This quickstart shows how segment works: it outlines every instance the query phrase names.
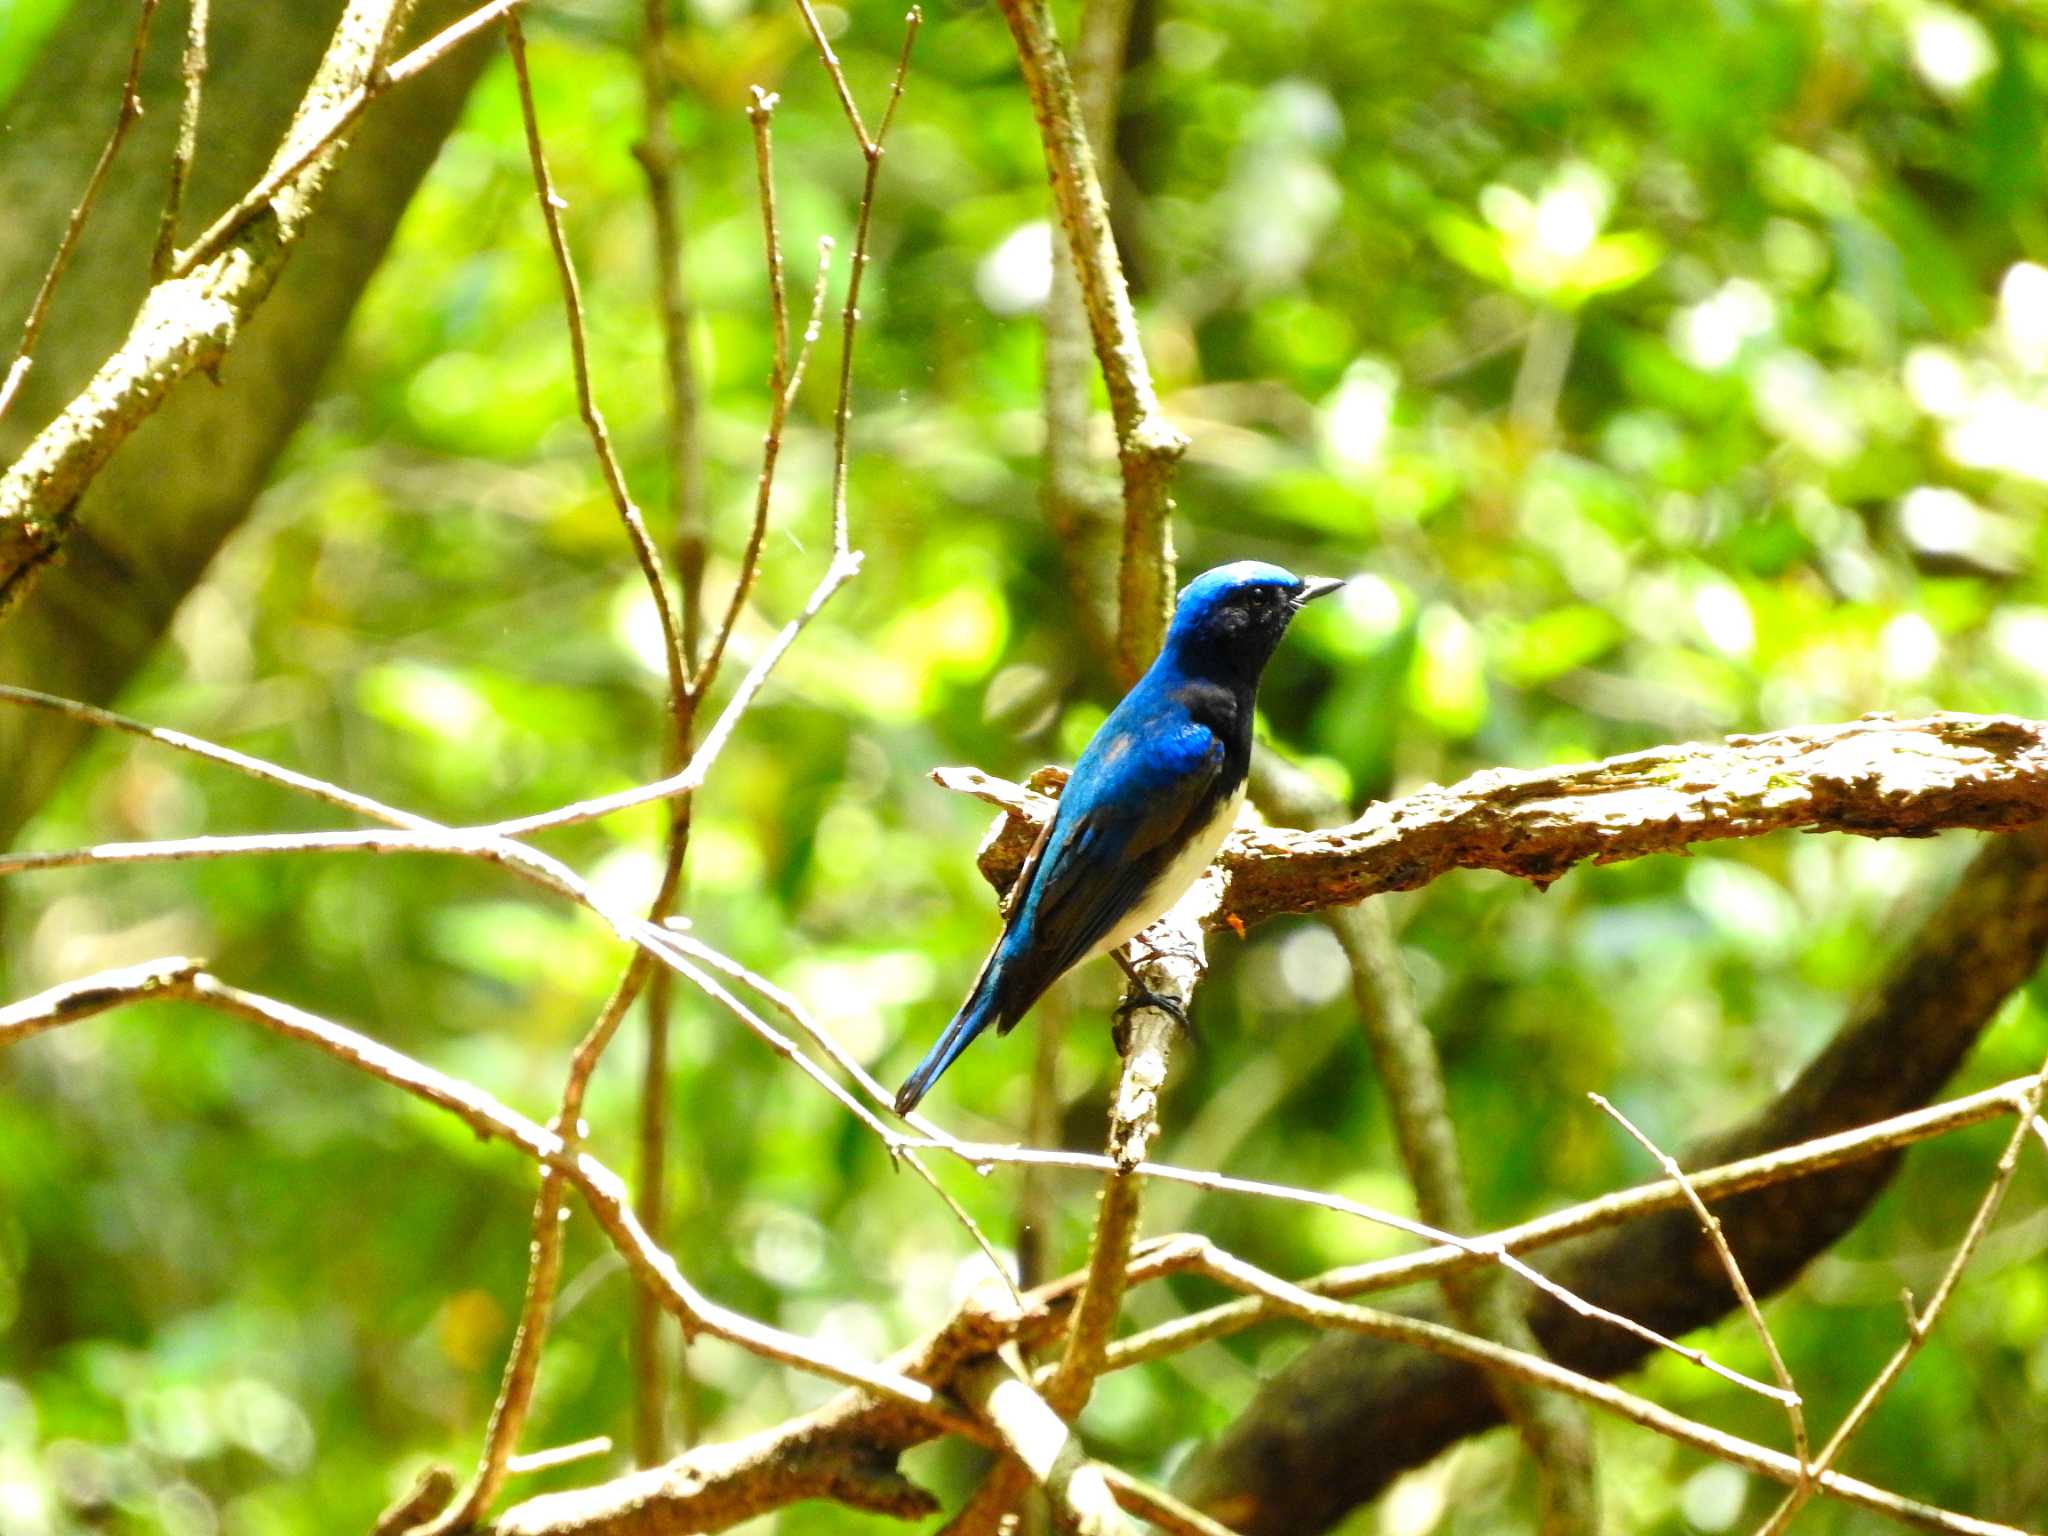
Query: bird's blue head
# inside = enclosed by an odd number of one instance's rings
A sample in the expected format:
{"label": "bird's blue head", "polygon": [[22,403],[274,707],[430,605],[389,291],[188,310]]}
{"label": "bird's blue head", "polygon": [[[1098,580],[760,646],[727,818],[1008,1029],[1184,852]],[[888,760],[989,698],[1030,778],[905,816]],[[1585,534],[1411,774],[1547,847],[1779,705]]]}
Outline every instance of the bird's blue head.
{"label": "bird's blue head", "polygon": [[1336,591],[1345,584],[1340,580],[1300,577],[1274,564],[1245,560],[1212,568],[1193,579],[1181,590],[1164,649],[1184,670],[1197,670],[1220,679],[1254,685],[1295,614],[1308,602]]}

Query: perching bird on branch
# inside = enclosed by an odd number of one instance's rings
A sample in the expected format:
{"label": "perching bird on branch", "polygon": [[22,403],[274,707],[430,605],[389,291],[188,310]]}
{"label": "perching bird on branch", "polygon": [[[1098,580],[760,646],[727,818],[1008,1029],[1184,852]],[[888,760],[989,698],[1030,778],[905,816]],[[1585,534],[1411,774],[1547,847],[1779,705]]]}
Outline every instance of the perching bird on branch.
{"label": "perching bird on branch", "polygon": [[1300,578],[1274,565],[1249,560],[1210,569],[1184,587],[1160,655],[1090,739],[1067,782],[1053,817],[1020,870],[1002,932],[964,1005],[896,1094],[896,1112],[907,1115],[968,1045],[991,1025],[1006,1034],[1062,974],[1093,954],[1111,953],[1137,979],[1119,947],[1168,911],[1209,866],[1236,820],[1251,756],[1255,697],[1261,674],[1293,617],[1307,602],[1340,589],[1341,580]]}

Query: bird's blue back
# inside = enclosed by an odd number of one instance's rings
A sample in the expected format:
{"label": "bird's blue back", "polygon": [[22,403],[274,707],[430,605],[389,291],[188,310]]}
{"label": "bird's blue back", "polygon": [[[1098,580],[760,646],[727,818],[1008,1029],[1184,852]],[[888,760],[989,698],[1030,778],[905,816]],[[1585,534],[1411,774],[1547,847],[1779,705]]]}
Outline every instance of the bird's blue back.
{"label": "bird's blue back", "polygon": [[1063,789],[1054,818],[1020,871],[1002,933],[966,1002],[896,1097],[897,1111],[908,1112],[969,1043],[991,1025],[1007,1033],[1057,978],[1114,934],[1193,840],[1209,830],[1239,792],[1249,766],[1255,683],[1286,619],[1266,634],[1241,634],[1232,625],[1246,590],[1260,586],[1298,595],[1306,584],[1278,567],[1244,562],[1207,572],[1184,590],[1162,652],[1090,739]]}

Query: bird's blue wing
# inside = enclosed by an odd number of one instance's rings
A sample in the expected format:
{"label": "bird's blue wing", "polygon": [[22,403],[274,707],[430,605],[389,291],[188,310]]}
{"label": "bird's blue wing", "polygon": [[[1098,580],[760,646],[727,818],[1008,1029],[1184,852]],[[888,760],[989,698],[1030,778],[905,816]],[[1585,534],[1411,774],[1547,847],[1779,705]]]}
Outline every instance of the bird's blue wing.
{"label": "bird's blue wing", "polygon": [[1055,820],[990,961],[1001,975],[1000,1030],[1006,1031],[1059,975],[1079,962],[1122,919],[1215,809],[1225,758],[1224,745],[1210,730],[1181,717],[1163,728],[1156,719],[1109,723],[1078,764],[1063,793]]}

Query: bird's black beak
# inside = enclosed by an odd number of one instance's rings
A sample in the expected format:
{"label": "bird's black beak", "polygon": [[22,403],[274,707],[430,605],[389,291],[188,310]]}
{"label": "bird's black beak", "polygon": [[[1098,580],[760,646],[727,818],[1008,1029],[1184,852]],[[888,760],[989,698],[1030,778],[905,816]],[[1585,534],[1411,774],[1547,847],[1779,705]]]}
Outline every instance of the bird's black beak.
{"label": "bird's black beak", "polygon": [[1310,602],[1338,591],[1347,585],[1347,580],[1336,578],[1305,578],[1303,588],[1299,595],[1295,598],[1293,606],[1298,610]]}

